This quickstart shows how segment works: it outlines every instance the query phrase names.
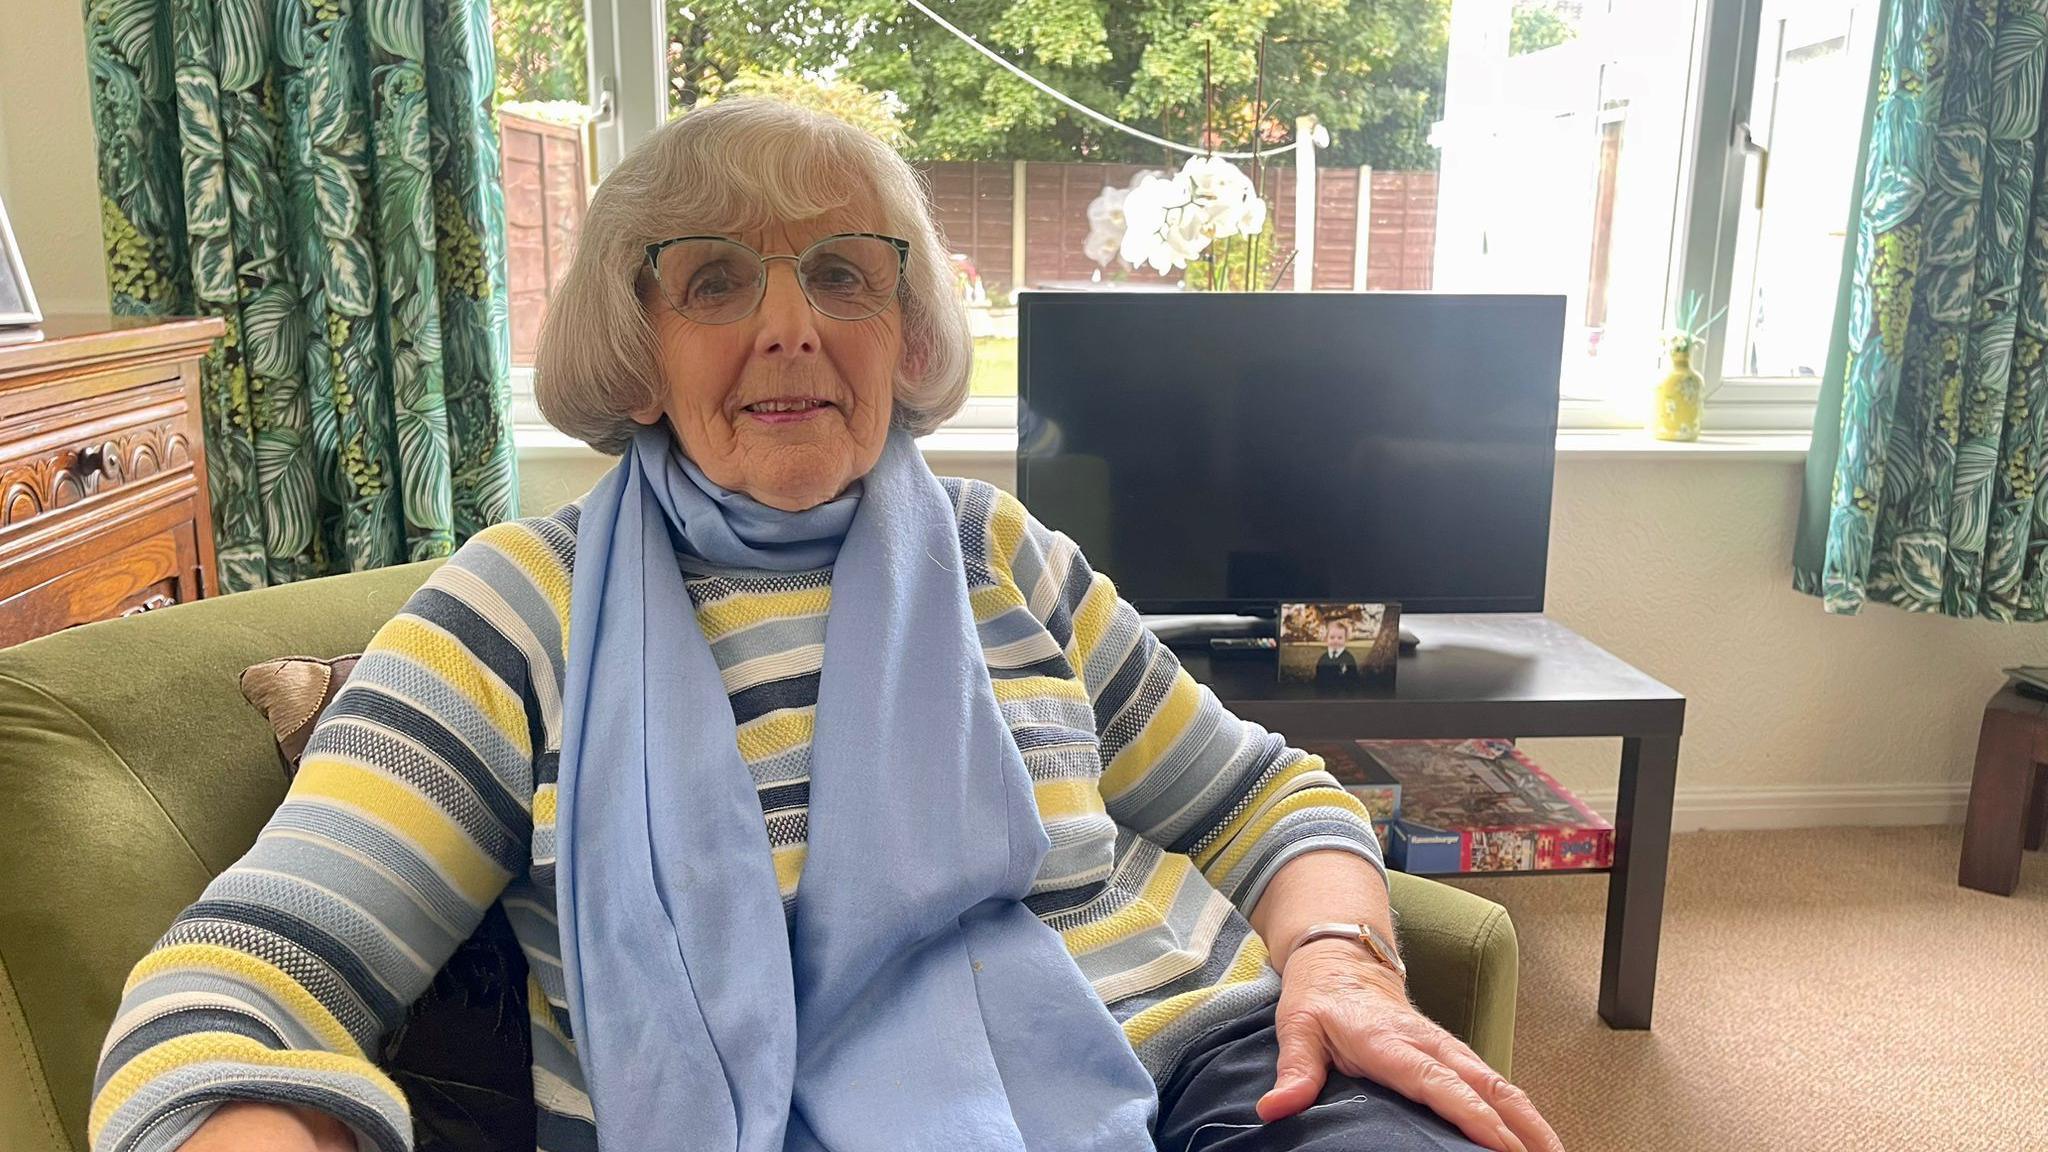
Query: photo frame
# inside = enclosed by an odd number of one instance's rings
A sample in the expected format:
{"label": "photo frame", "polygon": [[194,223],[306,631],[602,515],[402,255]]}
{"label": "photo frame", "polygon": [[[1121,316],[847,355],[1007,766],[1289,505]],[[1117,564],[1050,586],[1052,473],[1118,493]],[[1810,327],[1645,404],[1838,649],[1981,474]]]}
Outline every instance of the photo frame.
{"label": "photo frame", "polygon": [[6,211],[4,200],[0,200],[0,328],[40,324],[43,318],[28,278],[27,271]]}
{"label": "photo frame", "polygon": [[1280,603],[1278,615],[1278,673],[1280,682],[1313,685],[1319,693],[1339,694],[1383,689],[1393,684],[1399,659],[1399,603],[1311,601]]}

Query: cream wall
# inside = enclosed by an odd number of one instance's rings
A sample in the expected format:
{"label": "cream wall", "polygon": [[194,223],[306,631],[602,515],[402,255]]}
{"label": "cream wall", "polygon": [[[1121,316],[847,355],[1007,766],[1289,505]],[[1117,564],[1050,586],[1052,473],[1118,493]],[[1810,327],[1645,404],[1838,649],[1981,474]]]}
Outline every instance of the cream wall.
{"label": "cream wall", "polygon": [[[1612,460],[1592,454],[1561,457],[1555,491],[1547,607],[1551,615],[1687,695],[1688,713],[1680,764],[1678,824],[1685,827],[1960,821],[1983,704],[2003,681],[1998,669],[2019,662],[2048,663],[2048,630],[1869,608],[1857,617],[1831,617],[1790,586],[1789,560],[1799,512],[1802,465],[1797,462],[1721,462],[1693,457],[1665,460]],[[1528,747],[1568,785],[1597,803],[1614,793],[1615,749],[1602,741],[1530,741]]]}
{"label": "cream wall", "polygon": [[96,166],[85,58],[82,5],[48,0],[0,0],[0,117],[0,189],[43,313],[105,312],[109,305],[101,243]]}
{"label": "cream wall", "polygon": [[[1982,706],[2012,662],[2048,663],[2048,630],[1870,609],[1856,618],[1831,617],[1790,587],[1789,560],[1798,512],[1801,464],[1784,460],[1722,460],[1679,452],[1651,460],[1594,453],[1561,453],[1556,481],[1547,598],[1548,613],[1689,697],[1675,821],[1679,828],[1960,821]],[[1618,741],[1532,740],[1524,745],[1564,783],[1611,815]],[[587,490],[610,461],[591,454],[560,453],[521,459],[522,509],[542,513]],[[966,458],[939,457],[935,470],[980,476],[1011,488],[1015,466],[1008,457],[977,465]]]}

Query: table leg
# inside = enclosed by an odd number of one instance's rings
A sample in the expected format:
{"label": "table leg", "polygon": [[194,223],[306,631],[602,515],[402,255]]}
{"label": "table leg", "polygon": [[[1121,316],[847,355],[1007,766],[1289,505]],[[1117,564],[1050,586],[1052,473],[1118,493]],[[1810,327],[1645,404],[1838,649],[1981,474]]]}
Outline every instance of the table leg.
{"label": "table leg", "polygon": [[2028,813],[2028,794],[2036,771],[2033,757],[2037,717],[1994,707],[1984,711],[1968,803],[1958,877],[1959,886],[2002,896],[2010,896],[2017,885]]}
{"label": "table leg", "polygon": [[1630,737],[1624,739],[1617,806],[1614,861],[1610,879],[1598,1011],[1612,1029],[1648,1030],[1651,1024],[1679,744],[1678,736]]}
{"label": "table leg", "polygon": [[2026,850],[2040,850],[2048,836],[2048,765],[2036,765],[2032,790],[2031,813],[2029,817],[2024,846]]}

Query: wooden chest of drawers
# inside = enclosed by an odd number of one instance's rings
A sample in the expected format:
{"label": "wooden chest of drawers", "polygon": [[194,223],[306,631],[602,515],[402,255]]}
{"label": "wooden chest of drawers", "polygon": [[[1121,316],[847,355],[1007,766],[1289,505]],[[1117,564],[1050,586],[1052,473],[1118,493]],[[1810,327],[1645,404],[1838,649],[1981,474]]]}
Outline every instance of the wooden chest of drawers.
{"label": "wooden chest of drawers", "polygon": [[80,624],[198,599],[215,587],[215,556],[203,446],[198,362],[224,328],[219,319],[54,316],[41,325],[41,339],[19,341],[20,330],[0,330],[0,647]]}

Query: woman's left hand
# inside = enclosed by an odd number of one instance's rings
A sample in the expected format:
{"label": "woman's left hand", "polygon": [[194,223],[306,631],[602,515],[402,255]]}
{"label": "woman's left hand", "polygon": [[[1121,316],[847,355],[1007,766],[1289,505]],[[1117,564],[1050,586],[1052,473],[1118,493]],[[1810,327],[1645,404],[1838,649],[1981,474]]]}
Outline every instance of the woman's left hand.
{"label": "woman's left hand", "polygon": [[1354,943],[1326,939],[1297,947],[1287,958],[1276,1018],[1279,1052],[1277,1084],[1256,1105],[1260,1118],[1267,1123],[1298,1113],[1316,1101],[1332,1065],[1347,1076],[1383,1084],[1432,1109],[1472,1141],[1497,1152],[1564,1152],[1562,1143],[1534,1107],[1526,1093],[1497,1074],[1467,1046],[1413,1007],[1401,978]]}

